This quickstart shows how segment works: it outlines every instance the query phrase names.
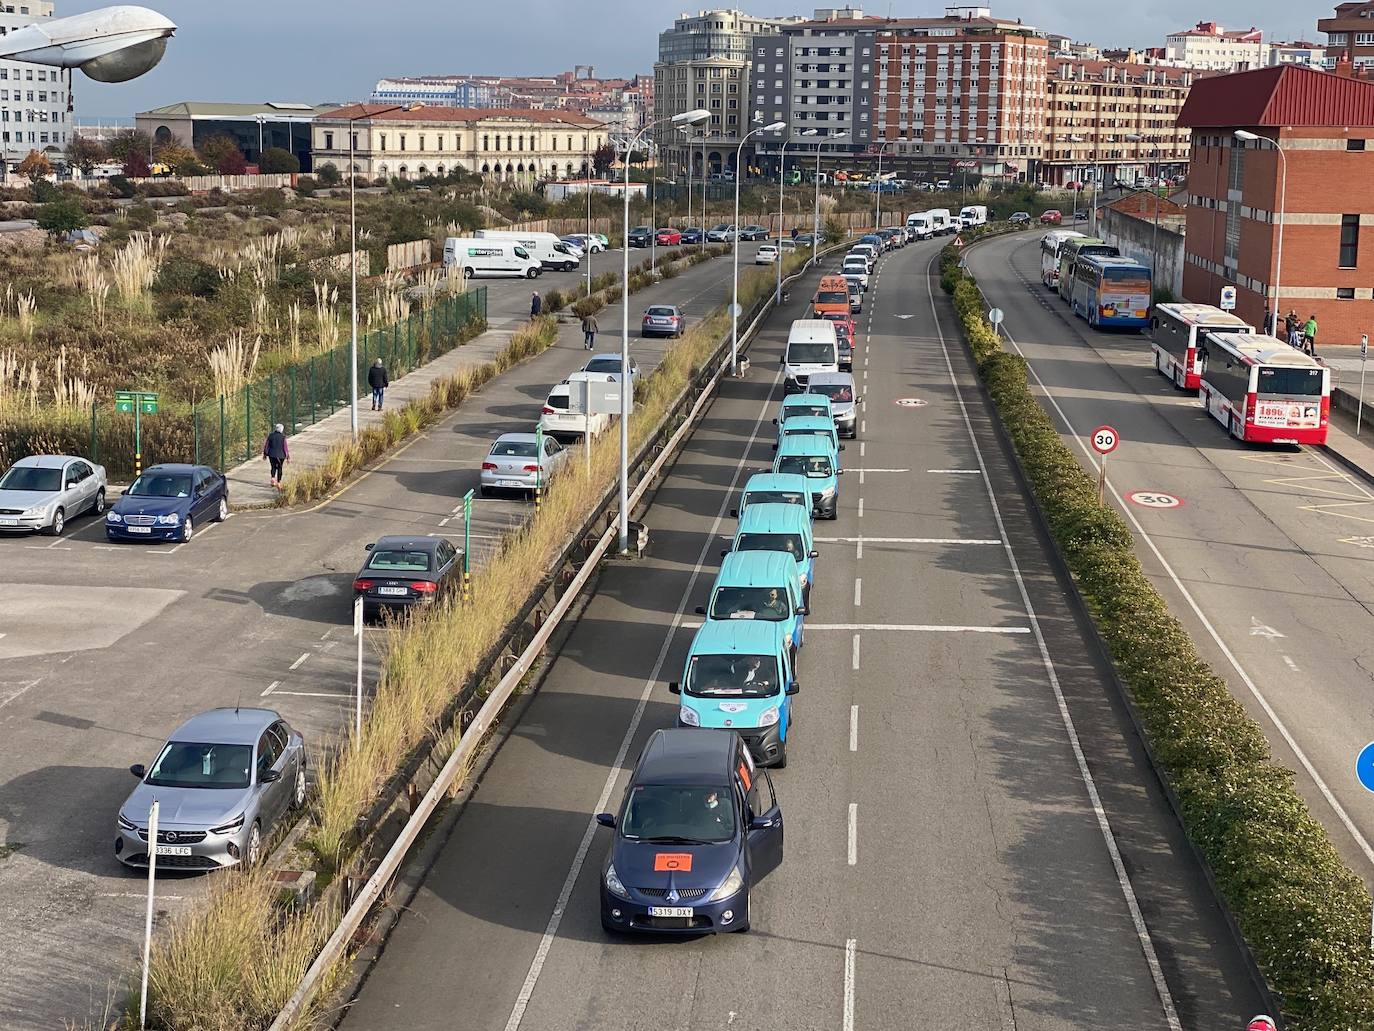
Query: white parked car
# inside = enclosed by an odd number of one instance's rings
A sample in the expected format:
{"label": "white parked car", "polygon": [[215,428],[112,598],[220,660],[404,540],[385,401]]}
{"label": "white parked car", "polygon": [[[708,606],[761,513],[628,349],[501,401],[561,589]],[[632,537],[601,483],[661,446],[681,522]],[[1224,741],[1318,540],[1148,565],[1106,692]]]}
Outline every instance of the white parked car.
{"label": "white parked car", "polygon": [[589,414],[572,411],[572,383],[593,377],[604,382],[619,383],[619,376],[602,373],[574,372],[566,381],[554,386],[550,391],[541,412],[539,423],[545,434],[562,440],[579,438],[590,432],[593,436],[605,430],[611,422],[611,416],[607,414]]}
{"label": "white parked car", "polygon": [[540,438],[536,433],[507,433],[499,437],[482,463],[480,478],[480,489],[483,496],[488,497],[498,490],[529,492],[546,487],[549,479],[570,455],[551,435],[542,438],[543,454],[538,453]]}
{"label": "white parked car", "polygon": [[76,456],[44,455],[21,458],[0,479],[0,532],[43,532],[60,537],[68,520],[88,511],[99,517],[105,513],[107,481],[105,467]]}
{"label": "white parked car", "polygon": [[[621,355],[617,352],[595,353],[586,363],[581,371],[591,373],[601,373],[619,380],[621,372]],[[633,356],[629,359],[630,380],[632,390],[637,383],[640,373],[637,362]]]}
{"label": "white parked car", "polygon": [[758,265],[770,265],[775,263],[779,257],[779,251],[777,245],[770,243],[763,243],[758,249],[755,256],[754,263]]}

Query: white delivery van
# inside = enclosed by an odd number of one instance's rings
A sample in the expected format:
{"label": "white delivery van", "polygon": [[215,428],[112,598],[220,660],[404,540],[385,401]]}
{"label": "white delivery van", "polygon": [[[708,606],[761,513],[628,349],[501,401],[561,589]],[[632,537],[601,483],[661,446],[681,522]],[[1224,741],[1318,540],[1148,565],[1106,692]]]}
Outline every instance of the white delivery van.
{"label": "white delivery van", "polygon": [[610,424],[612,417],[606,414],[589,414],[572,411],[573,382],[588,380],[600,380],[613,383],[618,381],[620,374],[597,373],[581,371],[572,373],[569,378],[551,389],[542,410],[538,424],[546,434],[562,441],[580,438],[589,432],[594,436],[605,430]]}
{"label": "white delivery van", "polygon": [[782,361],[784,369],[784,393],[804,391],[813,373],[839,372],[839,351],[837,334],[833,323],[823,319],[801,319],[792,323]]}
{"label": "white delivery van", "polygon": [[962,207],[959,218],[961,223],[965,228],[986,224],[988,220],[988,207],[980,205]]}
{"label": "white delivery van", "polygon": [[909,215],[907,219],[908,230],[914,230],[917,239],[925,239],[931,237],[934,233],[933,225],[929,213],[922,212]]}
{"label": "white delivery van", "polygon": [[464,278],[483,277],[510,277],[534,279],[542,273],[542,263],[522,246],[512,240],[450,237],[445,240],[443,268],[460,267]]}
{"label": "white delivery van", "polygon": [[957,229],[949,209],[932,209],[926,212],[927,217],[931,220],[932,230],[932,235],[944,235],[954,233]]}
{"label": "white delivery van", "polygon": [[481,239],[512,240],[520,244],[533,256],[539,259],[545,269],[568,271],[577,269],[580,264],[580,258],[572,253],[571,249],[555,234],[546,232],[527,232],[496,230],[477,230],[475,236]]}

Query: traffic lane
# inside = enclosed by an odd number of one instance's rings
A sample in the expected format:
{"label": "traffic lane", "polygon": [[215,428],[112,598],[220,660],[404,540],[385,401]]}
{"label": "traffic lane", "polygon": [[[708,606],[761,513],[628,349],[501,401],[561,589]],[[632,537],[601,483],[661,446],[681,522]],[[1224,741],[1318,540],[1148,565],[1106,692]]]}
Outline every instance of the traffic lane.
{"label": "traffic lane", "polygon": [[[734,453],[696,456],[713,484],[714,504],[688,508],[671,503],[680,481],[676,468],[665,480],[647,517],[653,540],[649,558],[636,564],[611,563],[601,574],[597,592],[556,657],[523,719],[496,757],[480,788],[481,808],[469,806],[350,1009],[345,1027],[448,1027],[455,1005],[462,1005],[474,1027],[505,1025],[597,807],[616,808],[623,790],[617,766],[633,762],[651,729],[675,723],[676,705],[663,686],[680,668],[687,639],[670,625],[708,585],[717,562],[716,540],[726,522],[725,510],[744,467],[760,458],[761,444],[750,437],[727,436]],[[585,889],[598,876],[606,839],[594,836],[558,932],[557,946],[572,940],[607,949],[597,916],[597,895]],[[721,443],[715,421],[720,413],[759,420],[770,407],[776,376],[728,382],[687,448],[692,456],[697,442]],[[469,973],[462,995],[436,989],[426,972],[434,954],[446,954]],[[545,990],[566,1001],[602,987],[559,980],[533,994],[533,1005],[541,1006]],[[625,984],[638,984],[623,965],[652,961],[658,950],[617,950]],[[644,706],[642,721],[624,744],[640,705]],[[509,849],[513,833],[531,847]]]}
{"label": "traffic lane", "polygon": [[[1127,498],[1141,491],[1169,494],[1184,504],[1158,511],[1127,501],[1128,513],[1161,552],[1163,562],[1147,547],[1141,556],[1147,572],[1183,621],[1205,658],[1228,679],[1236,696],[1265,728],[1279,760],[1305,769],[1297,784],[1316,815],[1326,823],[1339,850],[1360,869],[1374,863],[1369,843],[1374,830],[1374,806],[1348,775],[1350,759],[1369,738],[1371,721],[1363,698],[1370,676],[1365,643],[1374,627],[1365,601],[1368,564],[1340,560],[1338,535],[1329,529],[1325,538],[1306,535],[1303,518],[1325,518],[1317,507],[1331,504],[1358,516],[1360,497],[1332,498],[1312,491],[1313,475],[1321,491],[1353,489],[1345,483],[1299,469],[1294,477],[1228,473],[1228,467],[1255,468],[1301,454],[1234,443],[1202,411],[1169,405],[1095,403],[1090,393],[1062,397],[1054,390],[1054,398],[1079,433],[1104,421],[1116,425],[1124,441],[1109,461],[1109,478]],[[1007,327],[1038,373],[1042,354],[1067,347],[1042,329],[1044,314],[1032,304],[1018,320],[1013,306]],[[1082,368],[1078,385],[1101,383],[1107,388],[1120,384],[1121,370],[1106,360]],[[1171,460],[1178,446],[1143,443],[1155,436],[1175,439],[1201,460],[1199,464]],[[1291,513],[1309,505],[1313,510],[1301,518]],[[984,284],[998,285],[995,269]],[[1345,712],[1345,719],[1329,719],[1331,712]],[[1012,288],[1006,304],[1019,303]]]}

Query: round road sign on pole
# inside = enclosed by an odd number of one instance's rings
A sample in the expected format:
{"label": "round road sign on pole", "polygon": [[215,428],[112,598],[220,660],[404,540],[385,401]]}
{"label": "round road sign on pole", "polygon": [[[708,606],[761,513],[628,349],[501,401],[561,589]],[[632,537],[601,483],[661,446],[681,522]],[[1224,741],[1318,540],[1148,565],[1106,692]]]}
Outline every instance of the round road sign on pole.
{"label": "round road sign on pole", "polygon": [[1091,445],[1096,452],[1103,455],[1111,454],[1119,445],[1119,435],[1113,427],[1106,425],[1101,425],[1093,431],[1091,437]]}
{"label": "round road sign on pole", "polygon": [[988,312],[988,319],[991,325],[995,327],[999,326],[1004,320],[1004,314],[1002,309],[994,307]]}
{"label": "round road sign on pole", "polygon": [[1374,741],[1362,748],[1357,757],[1356,766],[1357,776],[1362,786],[1374,793]]}

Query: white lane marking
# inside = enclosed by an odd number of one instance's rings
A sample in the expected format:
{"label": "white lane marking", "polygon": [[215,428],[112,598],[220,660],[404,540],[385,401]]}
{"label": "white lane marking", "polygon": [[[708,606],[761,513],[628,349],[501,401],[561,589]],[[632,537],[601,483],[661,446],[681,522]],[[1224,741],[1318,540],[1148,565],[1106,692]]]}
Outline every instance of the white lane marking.
{"label": "white lane marking", "polygon": [[866,452],[866,443],[862,442],[860,444],[860,458],[864,457]]}
{"label": "white lane marking", "polygon": [[[1177,590],[1301,764],[1339,820],[1355,841],[1370,864],[1374,866],[1374,848],[1353,821],[1267,699],[1223,639],[1159,548],[1115,486],[1108,481],[1108,488],[1122,512],[1148,547]],[[1099,468],[1096,457],[1039,376],[1034,366],[1027,360],[1027,369],[1087,458],[1090,468]],[[1026,355],[1004,324],[1003,333],[1024,361]]]}
{"label": "white lane marking", "polygon": [[281,697],[285,696],[294,697],[323,698],[336,699],[340,701],[353,701],[354,695],[350,693],[322,692],[308,692],[286,691],[279,690],[274,692],[274,697]]}
{"label": "white lane marking", "polygon": [[[147,900],[147,892],[99,892],[94,896],[98,898]],[[180,901],[187,897],[179,895],[169,895],[159,893],[157,897],[159,901]]]}
{"label": "white lane marking", "polygon": [[850,803],[848,807],[847,848],[847,857],[848,865],[855,866],[857,862],[857,803]]}
{"label": "white lane marking", "polygon": [[850,718],[849,743],[849,750],[856,753],[858,746],[858,719],[859,709],[858,705],[851,705]]}
{"label": "white lane marking", "polygon": [[1010,544],[1000,506],[955,372],[928,275],[925,279],[931,310],[948,375],[966,428],[994,518],[1004,541],[1003,547],[1020,594],[1025,613],[1031,624],[1040,654],[1075,760],[1127,906],[1138,941],[1158,995],[1165,1020],[1171,1031],[1183,1031],[1153,943],[1091,772],[1089,768],[1052,659],[1014,551]]}
{"label": "white lane marking", "polygon": [[864,543],[893,544],[978,545],[1003,545],[1002,539],[919,538],[895,537],[841,537],[815,536],[814,541],[824,543],[858,543],[861,547]]}
{"label": "white lane marking", "polygon": [[852,669],[857,671],[860,667],[860,646],[861,636],[858,632],[854,632],[852,640]]}
{"label": "white lane marking", "polygon": [[860,432],[866,434],[866,419],[860,421]]}
{"label": "white lane marking", "polygon": [[845,950],[842,1031],[854,1031],[855,989],[855,965],[856,939],[846,939]]}
{"label": "white lane marking", "polygon": [[334,648],[339,642],[337,641],[328,641],[321,646],[321,650],[326,652]]}
{"label": "white lane marking", "polygon": [[857,540],[856,553],[856,560],[862,559],[863,555],[863,539],[861,538]]}
{"label": "white lane marking", "polygon": [[12,681],[7,683],[16,685],[12,689],[8,689],[0,701],[0,710],[26,693],[39,683],[44,678],[38,678],[27,681]]}
{"label": "white lane marking", "polygon": [[859,473],[859,481],[860,487],[864,485],[866,481],[866,470],[860,468]]}
{"label": "white lane marking", "polygon": [[901,474],[910,473],[912,469],[906,468],[862,468],[855,470],[850,470],[862,473],[888,473]]}
{"label": "white lane marking", "polygon": [[452,517],[446,517],[440,521],[438,525],[441,527],[443,527],[447,525]]}
{"label": "white lane marking", "polygon": [[290,665],[289,670],[293,671],[300,667],[309,657],[311,653],[307,652],[302,654]]}
{"label": "white lane marking", "polygon": [[1296,664],[1294,660],[1289,656],[1285,654],[1282,658],[1286,665],[1290,670],[1291,672],[1298,673],[1302,672]]}
{"label": "white lane marking", "polygon": [[857,609],[861,604],[862,592],[862,579],[856,577],[854,587],[854,605]]}
{"label": "white lane marking", "polygon": [[55,542],[51,545],[25,545],[26,550],[74,550],[70,547],[63,546],[59,548],[58,544],[61,542]]}
{"label": "white lane marking", "polygon": [[333,627],[329,630],[325,631],[325,633],[321,635],[320,640],[322,641],[327,639],[333,631]]}
{"label": "white lane marking", "polygon": [[974,469],[930,469],[926,471],[931,474],[959,474],[978,475],[980,470]]}
{"label": "white lane marking", "polygon": [[764,419],[773,408],[772,392],[782,377],[781,368],[774,376],[768,398],[761,407],[722,499],[716,516],[705,538],[697,560],[668,627],[654,665],[642,689],[637,703],[576,852],[505,1027],[505,1031],[518,1031],[560,925],[598,827],[594,815],[605,810],[626,759],[630,744],[639,727],[651,693],[655,688],[687,605],[719,530]]}
{"label": "white lane marking", "polygon": [[1250,636],[1257,636],[1271,639],[1284,638],[1286,635],[1267,625],[1260,623],[1256,617],[1252,616],[1251,619]]}
{"label": "white lane marking", "polygon": [[919,624],[855,623],[813,623],[808,620],[804,627],[808,631],[833,631],[854,632],[867,630],[876,631],[909,632],[1009,634],[1015,635],[1031,633],[1031,628],[1023,626],[989,626],[967,625]]}
{"label": "white lane marking", "polygon": [[864,514],[864,500],[862,497],[858,499],[857,510],[857,514],[858,518],[863,518]]}
{"label": "white lane marking", "polygon": [[260,697],[265,697],[273,693],[278,688],[282,685],[280,680],[275,680],[261,693]]}

